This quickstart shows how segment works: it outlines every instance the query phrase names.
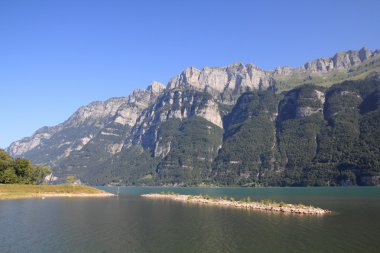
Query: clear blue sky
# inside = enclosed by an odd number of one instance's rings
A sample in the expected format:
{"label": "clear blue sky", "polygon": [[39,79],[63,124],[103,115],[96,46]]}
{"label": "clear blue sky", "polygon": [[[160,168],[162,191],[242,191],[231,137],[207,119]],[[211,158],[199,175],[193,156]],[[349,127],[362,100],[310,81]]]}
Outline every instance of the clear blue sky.
{"label": "clear blue sky", "polygon": [[265,69],[272,69],[280,65],[298,66],[311,59],[332,55],[337,51],[367,47],[371,49],[380,48],[380,0],[341,0],[289,1],[195,0],[182,1],[176,0],[126,1],[108,0],[1,0],[0,5],[0,106],[1,110],[0,133],[0,147],[6,147],[13,141],[32,134],[37,129],[45,125],[54,125],[65,120],[80,106],[96,100],[103,100],[116,96],[127,96],[134,88],[144,88],[153,80],[165,82],[188,66],[202,68],[206,66],[224,66],[234,62],[253,63]]}

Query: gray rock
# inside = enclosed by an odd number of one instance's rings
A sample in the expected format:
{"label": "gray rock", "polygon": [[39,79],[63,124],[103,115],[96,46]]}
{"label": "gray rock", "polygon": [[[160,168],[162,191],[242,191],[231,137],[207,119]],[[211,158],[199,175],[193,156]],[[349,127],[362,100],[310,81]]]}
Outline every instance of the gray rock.
{"label": "gray rock", "polygon": [[[247,91],[258,90],[275,90],[284,84],[293,85],[300,84],[312,76],[327,77],[331,73],[339,72],[348,74],[354,68],[361,67],[365,70],[372,66],[378,67],[380,62],[380,50],[373,51],[363,48],[358,51],[350,51],[337,53],[333,57],[316,59],[296,68],[286,67],[279,67],[272,71],[263,70],[252,64],[234,63],[225,67],[206,67],[200,70],[194,67],[187,68],[169,81],[167,85],[154,81],[145,89],[134,90],[129,96],[94,102],[80,108],[66,121],[56,126],[50,127],[44,127],[36,131],[33,135],[14,142],[6,150],[14,157],[27,157],[37,163],[46,164],[56,168],[60,162],[68,161],[73,157],[87,157],[80,166],[86,167],[88,163],[100,161],[122,152],[132,146],[140,146],[151,151],[153,157],[165,157],[172,150],[171,141],[161,141],[157,135],[157,126],[171,119],[183,120],[193,117],[199,117],[204,119],[220,130],[223,126],[222,118],[225,113],[222,108],[235,104],[240,95]],[[299,106],[292,112],[292,117],[301,119],[317,113],[323,113],[324,93],[316,89],[309,99],[311,105]],[[373,73],[370,78],[379,78],[379,73]],[[312,106],[313,102],[317,102],[318,106]],[[143,139],[149,142],[144,144]],[[291,94],[287,94],[291,100]],[[275,120],[277,114],[272,117]],[[96,154],[91,151],[96,150]]]}

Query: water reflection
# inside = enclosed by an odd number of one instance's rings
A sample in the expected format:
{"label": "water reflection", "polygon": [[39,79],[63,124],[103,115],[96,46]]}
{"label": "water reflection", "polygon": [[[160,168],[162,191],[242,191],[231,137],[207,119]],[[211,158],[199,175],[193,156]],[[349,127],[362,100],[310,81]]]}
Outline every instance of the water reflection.
{"label": "water reflection", "polygon": [[[44,199],[0,201],[0,252],[216,252],[362,252],[376,252],[380,246],[378,239],[380,232],[380,188],[277,188],[263,189],[221,188],[203,189],[195,188],[175,189],[120,187],[120,197],[101,199]],[[250,196],[256,199],[269,199],[294,203],[306,203],[338,211],[340,215],[318,216],[307,216],[276,214],[268,212],[252,211],[214,206],[208,206],[163,200],[153,200],[139,197],[141,193],[159,192],[164,190],[187,194],[207,194],[211,196],[221,196],[226,195],[238,198]],[[115,187],[106,190],[116,191]]]}

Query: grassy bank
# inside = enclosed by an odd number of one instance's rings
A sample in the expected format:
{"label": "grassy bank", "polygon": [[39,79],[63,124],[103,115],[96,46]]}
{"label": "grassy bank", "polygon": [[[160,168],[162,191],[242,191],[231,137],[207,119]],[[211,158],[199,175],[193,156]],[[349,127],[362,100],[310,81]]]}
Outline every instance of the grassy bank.
{"label": "grassy bank", "polygon": [[99,197],[112,196],[112,194],[106,192],[92,187],[87,186],[59,185],[32,185],[10,184],[0,184],[0,199],[10,199],[27,198],[50,197]]}

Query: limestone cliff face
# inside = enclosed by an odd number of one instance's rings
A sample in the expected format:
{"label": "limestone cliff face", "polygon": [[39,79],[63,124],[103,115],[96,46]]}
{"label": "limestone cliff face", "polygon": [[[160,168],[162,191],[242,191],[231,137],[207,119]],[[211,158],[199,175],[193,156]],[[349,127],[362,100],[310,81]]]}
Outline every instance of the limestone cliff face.
{"label": "limestone cliff face", "polygon": [[165,87],[163,84],[156,82],[152,82],[152,84],[148,86],[147,90],[143,90],[139,89],[134,91],[128,98],[128,102],[121,105],[116,112],[116,117],[115,115],[114,123],[119,124],[124,126],[127,125],[133,127],[135,124],[142,111],[150,105],[155,102],[156,98],[164,91]]}
{"label": "limestone cliff face", "polygon": [[68,120],[63,123],[53,127],[44,127],[38,130],[31,136],[15,142],[10,145],[8,152],[13,156],[23,156],[29,152],[34,152],[30,155],[39,162],[48,162],[55,159],[68,156],[72,150],[76,150],[80,149],[106,124],[110,121],[120,106],[122,104],[127,102],[127,98],[113,98],[103,102],[93,102],[88,105],[80,107]]}
{"label": "limestone cliff face", "polygon": [[103,124],[107,122],[116,112],[122,104],[127,102],[127,98],[112,98],[108,100],[103,102],[95,102],[88,104],[90,105],[83,106],[70,117],[67,122],[64,123],[64,127],[70,127],[84,125]]}
{"label": "limestone cliff face", "polygon": [[[295,68],[287,67],[280,67],[272,71],[263,70],[252,64],[235,63],[225,67],[188,68],[170,80],[166,86],[155,81],[146,89],[137,89],[128,96],[96,102],[81,107],[66,121],[56,126],[39,128],[32,136],[12,143],[7,150],[12,156],[29,158],[36,163],[46,164],[63,174],[91,175],[91,168],[108,168],[112,163],[127,166],[129,172],[145,168],[139,175],[150,179],[146,165],[156,166],[156,171],[163,181],[170,183],[171,178],[185,176],[191,181],[206,177],[210,174],[212,165],[221,153],[225,154],[223,159],[216,160],[219,165],[225,168],[224,175],[230,175],[231,164],[235,164],[241,178],[247,179],[251,178],[258,179],[274,167],[274,159],[284,164],[294,158],[281,154],[283,161],[278,159],[275,149],[288,149],[288,136],[296,136],[286,124],[315,118],[331,120],[336,115],[344,113],[341,108],[330,106],[333,97],[340,101],[348,97],[352,100],[360,95],[349,90],[336,91],[332,94],[326,94],[324,87],[303,85],[301,89],[295,87],[310,82],[327,86],[340,81],[368,75],[370,71],[380,71],[380,50],[372,51],[365,48],[358,51],[341,52],[329,58],[321,58]],[[279,146],[275,128],[289,120],[284,126],[288,131],[284,135],[283,146]],[[314,154],[316,149],[316,133],[306,129],[311,137],[308,141],[310,157]],[[244,140],[244,153],[237,149],[239,140]],[[252,147],[251,143],[265,143],[265,145]],[[120,170],[113,168],[112,173],[119,176]],[[378,73],[371,73],[372,78],[378,80]],[[247,91],[261,90],[256,94],[248,94]],[[245,160],[249,149],[251,159]],[[146,157],[145,163],[139,161],[140,157]],[[106,177],[107,173],[102,171],[102,177]],[[364,99],[359,98],[355,106]],[[83,174],[77,174],[81,171],[88,171]],[[261,170],[252,170],[258,166]]]}
{"label": "limestone cliff face", "polygon": [[40,145],[42,140],[48,140],[51,136],[53,134],[57,131],[59,127],[43,127],[35,132],[31,137],[27,137],[22,139],[18,141],[13,142],[7,149],[7,152],[11,154],[9,155],[16,156],[20,156],[27,152],[28,151],[33,149]]}
{"label": "limestone cliff face", "polygon": [[184,89],[188,88],[212,94],[214,98],[221,102],[228,104],[234,103],[239,96],[244,92],[250,90],[265,89],[272,85],[273,85],[271,77],[269,73],[259,68],[252,64],[243,65],[242,63],[236,63],[225,67],[205,67],[204,69],[200,70],[194,67],[187,68],[179,75],[171,79],[168,85],[168,89]]}
{"label": "limestone cliff face", "polygon": [[294,89],[287,93],[284,98],[279,104],[279,114],[277,120],[282,121],[289,119],[303,119],[315,114],[323,115],[324,111],[325,97],[324,89],[321,87],[317,88],[314,86],[305,86],[299,89]]}
{"label": "limestone cliff face", "polygon": [[[154,102],[158,94],[163,91],[165,85],[154,82],[145,90],[135,90],[129,97],[116,98],[112,98],[103,102],[93,102],[88,105],[80,107],[68,120],[63,123],[53,127],[44,127],[35,132],[32,136],[12,143],[8,149],[8,152],[15,157],[27,156],[39,163],[54,164],[59,160],[67,157],[74,151],[78,152],[85,146],[97,142],[92,139],[103,139],[98,136],[122,136],[126,133],[121,134],[109,126],[119,124],[123,126],[127,125],[131,127],[135,124],[137,118],[142,111],[149,106],[150,103]],[[111,153],[115,153],[119,151],[123,141],[121,140],[119,144],[115,143],[110,144],[106,149]]]}
{"label": "limestone cliff face", "polygon": [[132,92],[133,93],[126,98],[126,102],[120,105],[118,109],[114,114],[110,121],[106,124],[80,149],[74,150],[67,156],[61,158],[55,162],[54,166],[56,167],[55,174],[63,178],[68,174],[75,174],[79,176],[83,176],[83,174],[91,173],[88,168],[96,168],[100,166],[106,161],[122,152],[125,147],[125,140],[129,138],[133,127],[143,111],[154,103],[159,95],[161,94],[165,86],[157,82],[153,82],[146,90],[139,89]]}
{"label": "limestone cliff face", "polygon": [[163,95],[159,97],[154,105],[146,110],[138,119],[132,133],[130,140],[129,140],[131,144],[140,144],[147,148],[149,147],[153,152],[154,157],[165,156],[170,150],[170,143],[164,143],[157,134],[157,128],[164,123],[170,120],[179,120],[179,121],[196,116],[200,117],[220,128],[223,128],[222,119],[218,103],[207,93],[191,90],[173,90],[167,90]]}
{"label": "limestone cliff face", "polygon": [[[299,103],[296,109],[296,117],[297,119],[301,119],[307,117],[316,113],[323,113],[323,108],[325,100],[325,95],[322,91],[314,89],[311,93],[304,97],[303,98],[303,104]],[[310,102],[309,104],[305,104],[305,100],[309,100]]]}
{"label": "limestone cliff face", "polygon": [[288,76],[300,74],[322,74],[335,71],[349,71],[353,67],[357,66],[369,60],[377,58],[380,56],[380,50],[372,51],[366,48],[363,48],[358,51],[354,51],[340,52],[336,53],[333,57],[325,58],[321,58],[308,62],[302,66],[296,68],[284,67],[280,67],[275,70],[273,74],[273,78],[282,78]]}
{"label": "limestone cliff face", "polygon": [[[342,73],[348,75],[356,68],[367,62],[377,66],[380,66],[380,50],[372,51],[366,48],[363,48],[358,51],[339,52],[332,57],[326,58],[320,58],[309,62],[299,67],[294,68],[288,67],[279,67],[272,71],[263,70],[252,64],[244,65],[240,62],[232,64],[226,67],[206,67],[200,70],[194,67],[187,68],[180,74],[172,78],[168,84],[167,89],[194,89],[211,94],[218,102],[233,105],[241,94],[247,91],[258,90],[273,90],[278,89],[283,90],[282,86],[286,84],[302,84],[310,81],[310,77],[331,74]],[[313,81],[325,83],[325,79]]]}
{"label": "limestone cliff face", "polygon": [[[114,98],[101,102],[94,102],[80,108],[65,122],[53,127],[44,127],[35,132],[32,136],[12,143],[7,150],[13,156],[23,156],[30,152],[29,156],[39,162],[48,162],[60,158],[68,156],[72,150],[80,150],[96,136],[102,128],[109,124],[117,124],[125,127],[143,129],[142,123],[151,124],[153,115],[156,121],[158,112],[160,122],[172,118],[184,118],[195,115],[201,117],[222,128],[222,122],[218,104],[233,105],[241,94],[250,90],[284,89],[280,87],[285,82],[303,83],[311,75],[323,75],[334,71],[349,72],[353,68],[367,63],[376,67],[380,65],[380,50],[373,51],[363,48],[358,51],[341,52],[329,58],[321,58],[307,63],[297,68],[280,67],[273,71],[265,71],[252,64],[235,63],[225,67],[206,67],[201,70],[194,67],[187,68],[179,75],[172,78],[167,85],[166,90],[163,84],[154,81],[146,90],[135,90],[129,97]],[[189,107],[196,99],[181,95],[187,90],[194,90],[212,95],[210,99],[199,107],[192,107],[191,112]],[[296,117],[303,117],[313,113],[315,109],[300,106]],[[156,101],[154,100],[165,91],[166,97],[157,104],[153,110],[147,108]],[[113,153],[120,149],[113,145],[108,149]],[[165,104],[174,105],[167,110],[160,110]],[[151,115],[141,116],[145,110],[150,111]],[[48,155],[54,149],[53,156]],[[103,135],[107,135],[107,131],[103,131]]]}

